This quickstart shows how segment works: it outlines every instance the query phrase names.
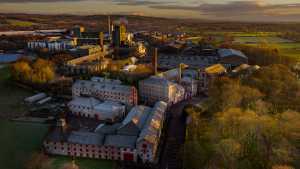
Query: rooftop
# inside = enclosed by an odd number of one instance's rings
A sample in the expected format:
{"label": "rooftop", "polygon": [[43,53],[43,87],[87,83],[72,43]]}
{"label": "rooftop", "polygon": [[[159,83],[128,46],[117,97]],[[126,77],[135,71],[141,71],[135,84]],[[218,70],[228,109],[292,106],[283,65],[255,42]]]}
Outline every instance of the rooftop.
{"label": "rooftop", "polygon": [[105,140],[104,145],[107,146],[111,146],[130,148],[135,148],[137,137],[135,136],[119,135],[107,135],[105,138]]}
{"label": "rooftop", "polygon": [[233,49],[220,49],[219,48],[218,53],[221,58],[226,57],[233,56],[237,56],[248,59],[248,57],[246,56],[240,51]]}
{"label": "rooftop", "polygon": [[226,68],[222,65],[220,64],[216,64],[214,65],[213,65],[209,67],[208,66],[205,70],[206,73],[211,74],[216,74],[225,73],[226,72]]}
{"label": "rooftop", "polygon": [[69,138],[68,137],[68,142],[77,144],[90,145],[102,145],[104,138],[104,136],[103,135],[89,132],[85,132],[73,131],[72,133],[71,131]]}
{"label": "rooftop", "polygon": [[126,125],[131,122],[135,124],[139,129],[142,129],[146,121],[151,109],[150,107],[140,105],[138,106],[133,107],[124,120],[123,120],[121,128],[122,127]]}

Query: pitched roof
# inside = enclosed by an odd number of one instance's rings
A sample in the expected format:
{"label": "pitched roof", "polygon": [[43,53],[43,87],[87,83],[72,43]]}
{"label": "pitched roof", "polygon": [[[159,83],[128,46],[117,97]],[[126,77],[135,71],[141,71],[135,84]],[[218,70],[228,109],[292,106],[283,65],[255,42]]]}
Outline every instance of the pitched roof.
{"label": "pitched roof", "polygon": [[140,105],[138,106],[133,107],[124,120],[123,120],[121,128],[132,122],[134,124],[141,130],[146,121],[148,116],[151,109],[150,107]]}
{"label": "pitched roof", "polygon": [[143,130],[141,132],[137,141],[144,140],[146,140],[154,144],[155,144],[158,138],[159,131],[161,130],[162,126],[161,127],[162,122],[164,119],[164,115],[167,108],[167,104],[165,102],[159,101],[161,102],[157,102],[151,111],[151,116],[150,114],[145,125],[144,126]]}
{"label": "pitched roof", "polygon": [[205,71],[206,73],[211,74],[216,74],[225,73],[226,71],[226,69],[223,65],[219,64],[215,64],[211,66],[206,68]]}
{"label": "pitched roof", "polygon": [[101,145],[103,144],[104,136],[100,134],[97,133],[85,132],[74,131],[70,133],[68,140],[68,142],[77,144],[92,145]]}
{"label": "pitched roof", "polygon": [[107,135],[105,138],[104,145],[107,146],[113,146],[120,147],[135,148],[135,146],[137,138],[136,136],[119,135]]}

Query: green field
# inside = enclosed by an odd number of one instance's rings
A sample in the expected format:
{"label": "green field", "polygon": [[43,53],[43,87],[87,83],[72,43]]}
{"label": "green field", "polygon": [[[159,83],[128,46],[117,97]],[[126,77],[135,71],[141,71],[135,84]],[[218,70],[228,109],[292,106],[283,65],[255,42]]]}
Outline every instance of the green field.
{"label": "green field", "polygon": [[7,19],[9,20],[6,20],[10,26],[21,27],[30,27],[36,25],[35,23],[27,21],[24,21],[12,19]]}
{"label": "green field", "polygon": [[1,106],[0,113],[0,118],[2,118],[9,119],[23,114],[28,110],[27,106],[23,104],[23,99],[33,94],[31,91],[28,91],[15,86],[14,86],[8,82],[10,82],[10,74],[9,67],[5,66],[7,67],[0,68],[0,94],[1,92],[0,99],[0,108]]}
{"label": "green field", "polygon": [[292,41],[278,37],[272,36],[265,36],[267,37],[263,36],[236,36],[238,37],[234,37],[234,43],[250,44],[255,43],[265,42],[272,43],[293,43],[293,41]]}
{"label": "green field", "polygon": [[48,126],[43,124],[19,123],[17,123],[5,120],[0,120],[0,129],[1,137],[0,141],[1,145],[0,158],[0,169],[22,169],[25,163],[30,157],[32,152],[39,151],[41,146],[42,140],[47,131]]}

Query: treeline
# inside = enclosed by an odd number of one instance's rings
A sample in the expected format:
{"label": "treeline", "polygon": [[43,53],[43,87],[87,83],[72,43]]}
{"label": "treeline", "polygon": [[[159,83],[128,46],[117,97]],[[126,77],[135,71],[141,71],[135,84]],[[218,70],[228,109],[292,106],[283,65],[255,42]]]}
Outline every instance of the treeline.
{"label": "treeline", "polygon": [[203,104],[202,109],[190,107],[186,109],[190,119],[187,128],[186,142],[184,148],[184,168],[189,169],[214,168],[223,169],[289,169],[299,167],[299,151],[300,125],[300,85],[298,80],[288,67],[281,65],[271,65],[262,68],[258,71],[247,78],[242,80],[223,77],[214,81],[209,90],[209,99]]}
{"label": "treeline", "polygon": [[26,83],[41,84],[43,84],[49,82],[55,78],[55,72],[54,65],[49,61],[42,59],[38,59],[34,62],[32,62],[26,59],[20,59],[15,63],[11,65],[11,73],[13,78],[18,81]]}
{"label": "treeline", "polygon": [[286,39],[292,40],[293,41],[300,42],[300,33],[298,32],[294,32],[290,31],[292,32],[286,32],[281,34],[280,37]]}

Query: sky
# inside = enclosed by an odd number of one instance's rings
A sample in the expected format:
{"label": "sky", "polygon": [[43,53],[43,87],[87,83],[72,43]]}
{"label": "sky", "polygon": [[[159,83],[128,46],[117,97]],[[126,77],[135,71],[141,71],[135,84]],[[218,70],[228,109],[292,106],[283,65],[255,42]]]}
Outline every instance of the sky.
{"label": "sky", "polygon": [[138,15],[176,18],[191,18],[196,19],[219,20],[248,21],[272,21],[283,22],[296,21],[300,22],[300,0],[0,0],[0,13],[27,13],[50,14],[77,14],[81,15],[104,14],[113,14]]}

